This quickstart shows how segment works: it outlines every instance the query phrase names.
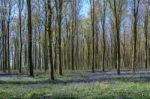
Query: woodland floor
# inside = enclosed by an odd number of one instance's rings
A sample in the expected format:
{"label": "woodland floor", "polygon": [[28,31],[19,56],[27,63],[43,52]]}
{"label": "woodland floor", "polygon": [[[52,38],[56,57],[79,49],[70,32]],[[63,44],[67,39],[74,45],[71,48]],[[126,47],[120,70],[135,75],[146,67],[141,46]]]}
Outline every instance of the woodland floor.
{"label": "woodland floor", "polygon": [[11,98],[18,99],[23,98],[44,99],[150,99],[150,72],[148,71],[139,71],[134,73],[134,74],[129,71],[123,71],[122,70],[121,75],[117,75],[115,71],[105,72],[107,73],[97,72],[93,73],[89,72],[77,71],[79,72],[68,72],[61,76],[56,75],[56,80],[54,81],[49,81],[48,79],[48,75],[42,74],[37,75],[33,78],[26,75],[10,74],[0,74],[0,99],[6,98],[13,99]]}

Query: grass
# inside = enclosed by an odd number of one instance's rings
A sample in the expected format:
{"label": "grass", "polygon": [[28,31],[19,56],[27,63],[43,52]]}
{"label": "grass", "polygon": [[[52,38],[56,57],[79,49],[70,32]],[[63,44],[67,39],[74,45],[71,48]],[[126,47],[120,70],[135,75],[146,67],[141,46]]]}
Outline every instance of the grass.
{"label": "grass", "polygon": [[63,76],[58,76],[57,74],[57,78],[56,81],[48,81],[48,76],[43,74],[37,76],[33,78],[27,76],[19,77],[21,78],[16,77],[12,77],[0,78],[0,99],[3,98],[15,99],[18,98],[42,98],[46,97],[52,99],[150,99],[150,79],[148,76],[136,75],[119,75],[121,76],[116,75],[112,75],[108,77],[97,78],[93,78],[97,76],[103,76],[98,74],[91,76],[92,74],[88,72],[75,72],[73,73],[67,73]]}
{"label": "grass", "polygon": [[149,85],[145,84],[135,83],[130,83],[116,82],[113,84],[114,83],[102,82],[103,83],[95,82],[97,83],[92,83],[83,85],[79,87],[74,85],[72,85],[65,87],[57,92],[54,93],[58,93],[53,96],[61,99],[62,95],[64,97],[68,97],[68,99],[70,98],[70,95],[76,98],[76,99],[80,98],[91,99],[145,99],[150,97],[150,92],[149,94],[150,89]]}

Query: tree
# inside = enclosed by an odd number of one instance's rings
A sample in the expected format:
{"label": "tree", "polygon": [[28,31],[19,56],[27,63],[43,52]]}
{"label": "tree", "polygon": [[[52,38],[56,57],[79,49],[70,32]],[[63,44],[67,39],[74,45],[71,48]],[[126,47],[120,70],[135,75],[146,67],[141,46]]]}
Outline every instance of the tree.
{"label": "tree", "polygon": [[22,69],[21,66],[22,68],[22,16],[21,18],[22,13],[22,9],[23,1],[22,0],[18,0],[19,4],[18,3],[19,9],[19,31],[20,35],[19,33],[20,37],[20,53],[19,54],[20,58],[20,62],[19,67],[20,65],[19,70],[20,74]]}
{"label": "tree", "polygon": [[71,54],[72,58],[70,59],[72,59],[71,64],[72,65],[71,69],[74,70],[75,66],[73,65],[75,65],[74,58],[74,48],[75,50],[74,46],[75,46],[74,42],[75,38],[74,40],[75,36],[76,28],[76,0],[74,0],[72,3],[72,18],[73,16],[72,23],[72,34],[71,43],[72,47],[71,48]]}
{"label": "tree", "polygon": [[34,76],[33,68],[32,57],[32,26],[31,13],[32,13],[31,10],[31,0],[27,0],[27,4],[28,18],[28,61],[29,63],[28,64],[30,72],[30,76]]}
{"label": "tree", "polygon": [[46,72],[48,68],[47,64],[48,66],[48,58],[47,51],[48,53],[47,42],[47,15],[48,17],[47,12],[48,12],[47,9],[47,1],[45,1],[45,29],[44,33],[45,31],[44,36],[44,42],[43,46],[44,56],[44,64],[45,70]]}
{"label": "tree", "polygon": [[95,43],[94,45],[95,41],[95,9],[94,8],[95,4],[95,0],[90,0],[91,14],[91,19],[92,33],[92,42],[93,46],[92,44],[93,48],[92,61],[92,72],[96,71],[95,70]]}
{"label": "tree", "polygon": [[149,21],[148,16],[149,18],[148,11],[148,7],[146,6],[144,20],[144,25],[145,39],[145,67],[147,70],[148,62],[148,23]]}
{"label": "tree", "polygon": [[119,60],[121,60],[120,45],[120,34],[121,24],[123,16],[123,12],[125,11],[126,7],[126,1],[128,0],[109,0],[110,7],[112,11],[113,17],[114,15],[115,25],[116,36],[117,42],[117,51],[116,49],[117,53],[117,73],[120,74],[120,69],[121,61]]}
{"label": "tree", "polygon": [[135,72],[135,68],[136,64],[137,60],[136,62],[137,58],[137,30],[138,16],[139,10],[140,0],[133,0],[132,6],[133,5],[132,11],[133,15],[133,36],[134,42],[133,49],[133,53],[132,66],[132,71]]}
{"label": "tree", "polygon": [[8,64],[7,62],[8,66],[8,72],[10,72],[10,22],[11,12],[12,4],[10,0],[9,0],[8,5],[9,8],[8,15],[7,28],[8,31],[6,32],[8,32],[7,37],[8,42],[7,40],[8,45],[7,43],[8,46],[7,47],[7,51],[8,55],[7,56],[8,60]]}
{"label": "tree", "polygon": [[57,14],[58,28],[58,42],[59,56],[59,74],[62,75],[63,75],[62,70],[62,58],[61,60],[62,56],[62,42],[61,35],[62,29],[61,31],[62,25],[62,14],[63,4],[63,0],[55,0],[55,5],[57,10]]}
{"label": "tree", "polygon": [[102,18],[101,19],[102,23],[101,21],[102,25],[102,31],[103,35],[102,33],[103,37],[103,53],[102,58],[103,56],[102,61],[102,70],[104,73],[105,69],[105,63],[106,49],[106,35],[105,31],[106,19],[106,8],[107,4],[106,6],[106,0],[103,0],[102,13],[102,17],[101,15]]}
{"label": "tree", "polygon": [[[51,1],[49,0],[47,2],[47,6],[48,20],[48,30],[49,44],[49,56],[51,68],[51,79],[54,80],[54,74],[53,63],[53,59],[52,52],[53,54],[52,47],[52,41],[53,43],[52,34],[51,27],[52,21],[51,23],[52,14]],[[49,67],[49,69],[50,69],[50,68]]]}
{"label": "tree", "polygon": [[3,8],[1,13],[2,17],[1,21],[1,25],[2,39],[2,66],[3,72],[6,72],[7,66],[7,34],[8,36],[6,29],[6,23],[5,25],[6,20],[7,12],[6,14],[6,9],[5,9],[7,5],[7,1],[3,1],[5,0],[1,1],[2,6]]}

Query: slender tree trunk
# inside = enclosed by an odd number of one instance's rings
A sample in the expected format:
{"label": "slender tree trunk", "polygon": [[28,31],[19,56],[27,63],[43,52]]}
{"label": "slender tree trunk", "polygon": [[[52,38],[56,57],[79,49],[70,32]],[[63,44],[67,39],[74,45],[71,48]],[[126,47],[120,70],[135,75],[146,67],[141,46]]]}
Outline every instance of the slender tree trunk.
{"label": "slender tree trunk", "polygon": [[91,21],[92,25],[91,23],[92,27],[92,43],[93,47],[92,60],[92,71],[94,74],[95,68],[95,43],[94,45],[95,41],[95,11],[94,7],[95,3],[94,0],[90,0],[91,8]]}
{"label": "slender tree trunk", "polygon": [[45,27],[44,40],[44,46],[43,44],[44,48],[43,51],[44,49],[44,61],[45,73],[47,71],[48,67],[48,58],[47,51],[48,53],[47,46],[47,10],[46,6],[47,2],[45,0]]}
{"label": "slender tree trunk", "polygon": [[88,48],[88,57],[87,55],[88,59],[87,58],[88,61],[88,70],[90,67],[90,47],[89,36],[88,38],[87,46]]}
{"label": "slender tree trunk", "polygon": [[10,21],[11,9],[11,2],[9,2],[9,12],[7,25],[8,31],[8,38],[7,36],[8,42],[8,46],[7,50],[8,56],[8,71],[10,74],[10,46],[9,45],[10,41],[9,37],[10,39]]}
{"label": "slender tree trunk", "polygon": [[59,0],[59,7],[58,11],[59,9],[58,14],[58,27],[59,25],[58,29],[59,37],[58,36],[59,50],[59,74],[62,75],[63,75],[62,70],[62,51],[61,44],[62,46],[61,34],[62,30],[61,32],[62,18],[62,12],[63,0]]}
{"label": "slender tree trunk", "polygon": [[34,76],[33,69],[32,56],[32,24],[31,20],[32,22],[31,17],[31,0],[27,0],[27,4],[28,16],[28,59],[29,65],[28,63],[30,70],[30,76]]}
{"label": "slender tree trunk", "polygon": [[71,53],[72,59],[71,57],[72,61],[72,68],[71,68],[74,72],[74,23],[72,21],[72,34],[71,43],[72,47],[71,49]]}
{"label": "slender tree trunk", "polygon": [[144,23],[144,27],[145,37],[145,67],[147,70],[148,60],[148,20],[149,22],[148,17],[148,9],[147,7],[146,12]]}
{"label": "slender tree trunk", "polygon": [[19,0],[19,26],[20,40],[20,53],[19,54],[20,58],[20,62],[19,67],[20,65],[19,69],[20,74],[22,71],[22,24],[21,11],[21,2],[23,1]]}
{"label": "slender tree trunk", "polygon": [[102,65],[102,70],[104,73],[105,69],[105,58],[106,46],[106,42],[105,37],[106,39],[105,34],[105,26],[106,12],[106,1],[104,0],[103,4],[104,2],[103,7],[104,7],[103,10],[103,20],[102,21],[104,22],[102,22],[103,36],[103,57],[102,62],[103,60]]}
{"label": "slender tree trunk", "polygon": [[134,40],[133,53],[132,67],[132,71],[135,72],[135,68],[137,60],[137,26],[138,16],[139,6],[140,0],[134,0],[133,3],[133,12],[134,22],[133,26]]}
{"label": "slender tree trunk", "polygon": [[53,57],[52,52],[53,54],[52,47],[52,41],[53,43],[52,37],[53,39],[52,34],[51,27],[52,21],[51,23],[52,14],[51,1],[49,0],[47,2],[48,7],[47,5],[48,15],[48,30],[49,44],[49,55],[51,68],[48,69],[51,69],[50,74],[52,75],[50,76],[53,81],[54,79],[54,74],[53,61]]}

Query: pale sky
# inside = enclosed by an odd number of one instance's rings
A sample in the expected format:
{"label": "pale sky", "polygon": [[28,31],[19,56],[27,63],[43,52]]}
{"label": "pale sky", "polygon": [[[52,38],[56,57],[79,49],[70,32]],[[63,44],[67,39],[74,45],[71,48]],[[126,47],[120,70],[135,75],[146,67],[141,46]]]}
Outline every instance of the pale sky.
{"label": "pale sky", "polygon": [[83,15],[83,17],[87,17],[89,13],[90,6],[89,5],[89,0],[83,0],[82,8],[81,11],[81,15]]}

